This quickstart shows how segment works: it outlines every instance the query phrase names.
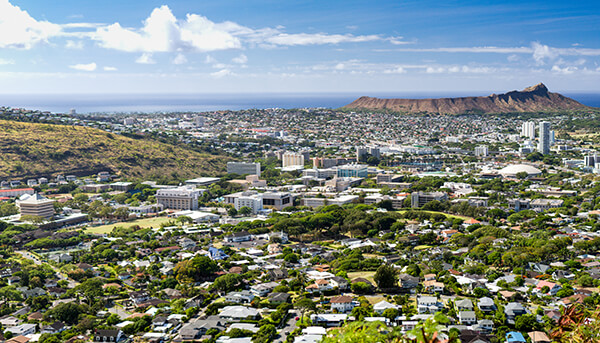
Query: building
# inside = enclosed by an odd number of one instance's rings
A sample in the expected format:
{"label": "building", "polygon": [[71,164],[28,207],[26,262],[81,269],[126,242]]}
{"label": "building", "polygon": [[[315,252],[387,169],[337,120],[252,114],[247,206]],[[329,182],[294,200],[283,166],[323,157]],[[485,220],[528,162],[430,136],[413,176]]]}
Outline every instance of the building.
{"label": "building", "polygon": [[235,209],[239,211],[241,208],[246,207],[250,208],[252,210],[252,214],[256,214],[263,209],[263,202],[262,195],[255,192],[243,192],[242,195],[235,197],[233,202]]}
{"label": "building", "polygon": [[236,162],[227,162],[227,173],[231,174],[246,175],[246,174],[251,175],[256,175],[260,177],[261,173],[261,167],[260,163]]}
{"label": "building", "polygon": [[281,210],[286,207],[293,205],[293,198],[291,194],[286,192],[271,192],[259,193],[255,191],[245,191],[224,196],[225,203],[233,204],[238,211],[240,208],[245,206],[253,209],[253,213],[256,213],[264,208],[273,208],[277,210]]}
{"label": "building", "polygon": [[171,189],[159,189],[156,194],[157,203],[168,209],[191,210],[198,210],[198,201],[200,194],[204,191],[187,186],[180,187]]}
{"label": "building", "polygon": [[4,189],[0,190],[0,197],[22,197],[20,196],[27,194],[32,196],[35,192],[33,188],[20,188],[18,189]]}
{"label": "building", "polygon": [[26,216],[24,215],[38,216],[42,217],[46,219],[51,219],[54,215],[54,200],[49,199],[45,198],[40,195],[36,193],[37,194],[23,196],[23,199],[17,201],[16,204],[20,209],[21,217]]}
{"label": "building", "polygon": [[304,155],[300,153],[289,152],[285,152],[282,156],[282,167],[299,166],[304,166]]}
{"label": "building", "polygon": [[357,146],[356,149],[356,161],[360,161],[364,160],[364,156],[368,155],[380,158],[381,154],[380,153],[380,149],[377,147],[373,147]]}
{"label": "building", "polygon": [[488,147],[484,145],[480,145],[482,146],[475,147],[475,156],[483,157],[487,157],[489,155],[488,151]]}
{"label": "building", "polygon": [[531,140],[535,139],[535,126],[536,128],[535,122],[531,121],[527,121],[529,122],[524,122],[522,125],[521,136],[525,137]]}
{"label": "building", "polygon": [[411,195],[411,208],[419,208],[423,206],[427,203],[435,200],[440,201],[444,201],[448,200],[448,195],[443,192],[413,192]]}
{"label": "building", "polygon": [[548,122],[540,122],[539,125],[539,134],[538,151],[542,154],[548,154],[550,151],[550,123]]}
{"label": "building", "polygon": [[353,301],[352,297],[348,296],[338,296],[331,298],[330,302],[331,304],[331,309],[336,311],[340,313],[344,313],[349,312],[355,307],[355,303]]}
{"label": "building", "polygon": [[344,177],[357,177],[364,178],[368,176],[368,167],[365,165],[358,164],[352,163],[354,164],[350,164],[337,167],[337,177],[341,178]]}

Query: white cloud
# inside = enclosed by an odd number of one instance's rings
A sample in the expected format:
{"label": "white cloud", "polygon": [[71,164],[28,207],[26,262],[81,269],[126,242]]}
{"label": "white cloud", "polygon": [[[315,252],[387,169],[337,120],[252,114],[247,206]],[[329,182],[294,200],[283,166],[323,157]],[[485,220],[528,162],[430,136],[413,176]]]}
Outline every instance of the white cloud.
{"label": "white cloud", "polygon": [[150,53],[144,53],[134,61],[139,64],[154,64],[157,62],[152,58],[152,54]]}
{"label": "white cloud", "polygon": [[406,73],[406,69],[402,67],[398,67],[394,69],[389,69],[384,71],[384,73],[389,74],[402,74]]}
{"label": "white cloud", "polygon": [[28,12],[22,10],[17,6],[12,5],[8,0],[0,0],[0,48],[14,48],[29,49],[38,43],[47,42],[49,38],[61,34],[61,26],[45,21],[38,21],[29,15]]}
{"label": "white cloud", "polygon": [[98,28],[93,37],[102,47],[131,52],[163,52],[181,50],[214,51],[242,47],[239,40],[226,30],[233,27],[228,22],[217,24],[202,16],[194,14],[188,14],[185,20],[179,22],[168,6],[164,5],[153,10],[141,29],[124,28],[118,22],[105,27]]}
{"label": "white cloud", "polygon": [[364,42],[380,40],[383,39],[378,35],[368,35],[356,36],[349,34],[342,35],[338,34],[331,35],[323,33],[312,34],[304,33],[292,34],[280,33],[266,38],[265,41],[272,44],[293,46],[296,45],[311,45],[334,44],[353,42]]}
{"label": "white cloud", "polygon": [[187,58],[182,54],[180,53],[173,59],[172,63],[178,65],[184,64],[188,62]]}
{"label": "white cloud", "polygon": [[65,47],[68,49],[74,49],[79,50],[83,49],[84,46],[83,41],[79,41],[67,40]]}
{"label": "white cloud", "polygon": [[118,69],[116,67],[106,66],[102,69],[105,71],[117,71]]}
{"label": "white cloud", "polygon": [[572,74],[578,70],[578,68],[573,66],[569,66],[562,68],[560,66],[556,65],[554,65],[551,70],[556,73],[563,74],[567,75]]}
{"label": "white cloud", "polygon": [[232,62],[235,63],[242,64],[246,64],[248,60],[247,56],[245,54],[241,54],[241,55],[232,59]]}
{"label": "white cloud", "polygon": [[540,44],[539,42],[532,42],[533,55],[533,59],[539,64],[544,64],[546,59],[554,59],[559,55],[556,49],[552,48],[547,45]]}
{"label": "white cloud", "polygon": [[228,69],[222,69],[218,71],[210,74],[211,76],[216,78],[220,78],[231,75],[235,75]]}
{"label": "white cloud", "polygon": [[97,67],[97,64],[95,63],[90,63],[88,64],[80,64],[70,65],[69,68],[82,71],[95,71]]}
{"label": "white cloud", "polygon": [[0,65],[7,65],[16,63],[13,61],[15,60],[9,60],[0,58]]}

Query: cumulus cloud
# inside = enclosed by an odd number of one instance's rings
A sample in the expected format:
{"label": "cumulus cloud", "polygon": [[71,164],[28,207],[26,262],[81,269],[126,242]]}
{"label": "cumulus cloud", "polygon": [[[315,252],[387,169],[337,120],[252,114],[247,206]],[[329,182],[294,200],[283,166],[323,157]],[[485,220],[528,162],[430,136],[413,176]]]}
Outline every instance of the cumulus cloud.
{"label": "cumulus cloud", "polygon": [[98,28],[92,38],[99,42],[100,46],[105,48],[131,52],[164,52],[180,50],[215,51],[241,47],[240,40],[225,29],[229,26],[225,23],[217,24],[200,15],[188,14],[185,20],[179,21],[173,14],[168,6],[164,5],[154,9],[148,18],[144,21],[141,29],[124,28],[118,22],[105,27]]}
{"label": "cumulus cloud", "polygon": [[90,71],[95,71],[97,67],[97,64],[95,63],[91,63],[87,64],[80,64],[70,65],[69,68],[82,71],[87,71],[92,72]]}
{"label": "cumulus cloud", "polygon": [[561,67],[557,65],[554,65],[551,70],[551,71],[556,73],[563,74],[567,75],[572,74],[578,70],[578,68],[573,66]]}
{"label": "cumulus cloud", "polygon": [[234,63],[241,64],[246,64],[248,60],[247,56],[245,54],[241,54],[241,55],[232,59],[233,64]]}
{"label": "cumulus cloud", "polygon": [[222,69],[218,71],[210,74],[210,75],[215,78],[221,78],[226,76],[233,75],[233,73],[231,70],[227,69]]}
{"label": "cumulus cloud", "polygon": [[47,42],[49,38],[59,35],[61,31],[60,25],[54,24],[47,21],[38,21],[32,17],[25,11],[20,9],[20,7],[12,5],[8,0],[0,0],[0,48],[14,48],[29,49],[38,43]]}
{"label": "cumulus cloud", "polygon": [[144,53],[134,61],[139,64],[154,64],[157,62],[152,58],[152,54],[150,53]]}
{"label": "cumulus cloud", "polygon": [[172,63],[178,65],[184,64],[188,62],[187,58],[182,54],[180,53],[173,59]]}

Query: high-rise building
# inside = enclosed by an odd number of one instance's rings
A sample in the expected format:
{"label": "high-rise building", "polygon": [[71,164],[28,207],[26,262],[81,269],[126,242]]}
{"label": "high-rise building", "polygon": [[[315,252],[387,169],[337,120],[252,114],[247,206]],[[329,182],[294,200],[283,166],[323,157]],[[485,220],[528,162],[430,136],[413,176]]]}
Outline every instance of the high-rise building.
{"label": "high-rise building", "polygon": [[252,175],[256,175],[260,177],[261,173],[261,163],[233,162],[227,162],[227,173],[231,174],[246,175],[244,174]]}
{"label": "high-rise building", "polygon": [[486,157],[488,156],[488,147],[484,145],[480,145],[482,146],[475,147],[475,156]]}
{"label": "high-rise building", "polygon": [[542,154],[548,154],[550,151],[550,123],[548,122],[540,122],[539,125],[539,134],[538,151]]}
{"label": "high-rise building", "polygon": [[194,120],[196,127],[203,127],[205,123],[205,118],[202,116],[196,116],[194,119]]}
{"label": "high-rise building", "polygon": [[42,217],[46,219],[51,219],[54,215],[54,200],[48,199],[43,197],[36,193],[32,195],[26,195],[23,200],[18,200],[16,203],[20,210],[21,217],[26,215],[37,216]]}
{"label": "high-rise building", "polygon": [[166,208],[170,209],[189,210],[198,210],[198,200],[200,195],[203,191],[190,186],[183,186],[177,188],[159,189],[156,194],[157,203],[162,205]]}
{"label": "high-rise building", "polygon": [[299,166],[304,166],[304,157],[303,155],[299,153],[289,152],[285,152],[282,156],[282,167]]}
{"label": "high-rise building", "polygon": [[427,203],[435,200],[439,201],[443,201],[448,200],[448,195],[444,192],[412,192],[411,195],[411,208],[419,208],[423,206]]}
{"label": "high-rise building", "polygon": [[368,154],[368,148],[364,146],[357,146],[356,149],[356,159],[357,161],[361,161],[361,159],[364,155]]}
{"label": "high-rise building", "polygon": [[536,127],[535,122],[531,121],[527,121],[529,122],[524,122],[522,125],[521,136],[527,137],[527,138],[532,140],[535,139],[535,129]]}

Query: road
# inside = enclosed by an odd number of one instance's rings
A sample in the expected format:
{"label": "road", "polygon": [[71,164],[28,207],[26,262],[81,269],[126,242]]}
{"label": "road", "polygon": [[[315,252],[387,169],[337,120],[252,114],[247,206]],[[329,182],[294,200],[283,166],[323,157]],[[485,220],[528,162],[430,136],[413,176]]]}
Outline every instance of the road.
{"label": "road", "polygon": [[285,342],[287,337],[290,333],[296,329],[296,325],[297,321],[294,319],[299,315],[296,310],[290,310],[288,314],[289,318],[285,325],[273,342],[276,343],[281,343]]}
{"label": "road", "polygon": [[[55,272],[59,280],[64,280],[68,282],[69,283],[68,288],[72,288],[76,287],[80,283],[70,279],[61,273],[59,269],[55,267],[48,263],[46,264],[51,267]],[[27,251],[16,251],[16,253],[27,259],[29,259],[33,261],[35,265],[41,265],[43,262],[36,256]]]}

